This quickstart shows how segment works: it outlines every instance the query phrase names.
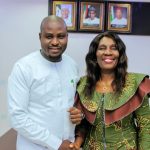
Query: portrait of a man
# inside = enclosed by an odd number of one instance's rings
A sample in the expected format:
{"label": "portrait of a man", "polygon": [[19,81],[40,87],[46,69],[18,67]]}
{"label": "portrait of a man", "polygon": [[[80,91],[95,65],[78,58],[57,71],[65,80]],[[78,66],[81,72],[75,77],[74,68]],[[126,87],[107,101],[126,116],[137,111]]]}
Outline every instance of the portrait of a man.
{"label": "portrait of a man", "polygon": [[71,27],[73,25],[72,20],[72,4],[57,4],[56,7],[56,13],[55,11],[56,16],[58,16],[62,18],[63,18],[63,19],[68,27]]}
{"label": "portrait of a man", "polygon": [[[99,26],[100,22],[99,14],[99,10],[97,10],[95,6],[89,5],[87,5],[87,9],[84,10],[83,16],[84,14],[83,19],[83,25],[86,26]],[[86,6],[84,7],[86,8]]]}
{"label": "portrait of a man", "polygon": [[118,7],[112,6],[111,8],[111,12],[110,21],[111,27],[119,28],[123,28],[127,27],[127,8],[125,7]]}
{"label": "portrait of a man", "polygon": [[80,5],[79,20],[78,24],[79,22],[79,30],[82,31],[93,31],[97,32],[98,31],[102,31],[104,26],[104,3],[92,2],[81,2]]}
{"label": "portrait of a man", "polygon": [[132,13],[131,15],[132,9],[131,4],[125,3],[110,3],[112,2],[108,3],[108,16],[107,20],[108,18],[107,25],[107,30],[111,31],[124,32],[131,32],[132,24]]}

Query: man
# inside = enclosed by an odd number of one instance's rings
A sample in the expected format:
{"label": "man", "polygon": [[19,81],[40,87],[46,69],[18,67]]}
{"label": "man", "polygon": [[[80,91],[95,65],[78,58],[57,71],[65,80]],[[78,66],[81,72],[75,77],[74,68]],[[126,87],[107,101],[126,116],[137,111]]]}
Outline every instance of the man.
{"label": "man", "polygon": [[100,19],[96,17],[96,10],[92,5],[90,8],[89,6],[88,13],[88,18],[87,18],[83,20],[83,24],[86,26],[99,26],[100,22]]}
{"label": "man", "polygon": [[68,39],[68,35],[66,25],[64,21],[60,17],[54,16],[51,16],[44,18],[41,24],[41,30],[39,34],[39,38],[41,43],[41,50],[32,53],[28,55],[16,62],[13,69],[8,81],[8,107],[10,115],[12,126],[16,129],[18,133],[17,142],[17,150],[69,150],[69,145],[74,139],[74,126],[71,122],[69,118],[70,117],[73,123],[80,123],[81,119],[80,115],[80,111],[72,107],[74,101],[74,97],[76,89],[76,84],[78,80],[78,74],[77,67],[74,61],[67,55],[63,54],[67,46]]}
{"label": "man", "polygon": [[72,19],[71,12],[70,12],[72,8],[72,5],[70,4],[62,4],[61,7],[61,16],[67,25],[67,26],[71,27],[72,25]]}
{"label": "man", "polygon": [[115,14],[115,18],[112,20],[111,25],[113,27],[118,27],[116,28],[120,27],[120,28],[128,26],[127,25],[127,19],[123,17],[123,15],[122,8],[116,8]]}

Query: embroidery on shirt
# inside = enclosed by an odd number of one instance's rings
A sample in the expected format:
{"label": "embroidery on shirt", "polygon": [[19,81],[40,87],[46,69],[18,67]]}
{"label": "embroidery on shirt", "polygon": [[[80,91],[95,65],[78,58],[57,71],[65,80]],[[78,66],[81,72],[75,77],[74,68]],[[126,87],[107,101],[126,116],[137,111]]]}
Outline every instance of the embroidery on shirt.
{"label": "embroidery on shirt", "polygon": [[75,87],[75,83],[73,79],[72,78],[71,83],[73,86],[74,87]]}

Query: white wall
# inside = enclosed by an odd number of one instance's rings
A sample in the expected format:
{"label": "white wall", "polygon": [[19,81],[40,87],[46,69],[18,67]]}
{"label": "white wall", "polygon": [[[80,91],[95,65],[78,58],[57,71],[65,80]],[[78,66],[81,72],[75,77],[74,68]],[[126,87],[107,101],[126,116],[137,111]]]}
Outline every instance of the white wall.
{"label": "white wall", "polygon": [[[10,128],[8,121],[7,108],[6,91],[7,83],[7,79],[9,74],[15,61],[21,57],[35,50],[40,49],[40,45],[38,37],[40,23],[43,17],[47,16],[48,12],[48,4],[47,0],[0,0],[0,47],[1,51],[0,56],[0,136]],[[150,74],[150,68],[149,70],[150,62],[149,58],[150,52],[150,36],[138,36],[124,35],[120,35],[123,40],[127,46],[127,53],[129,60],[129,71],[140,72]],[[69,40],[68,47],[66,52],[70,55],[77,61],[80,66],[80,73],[84,75],[85,66],[84,59],[86,52],[87,54],[88,47],[91,41],[96,34],[69,33]]]}

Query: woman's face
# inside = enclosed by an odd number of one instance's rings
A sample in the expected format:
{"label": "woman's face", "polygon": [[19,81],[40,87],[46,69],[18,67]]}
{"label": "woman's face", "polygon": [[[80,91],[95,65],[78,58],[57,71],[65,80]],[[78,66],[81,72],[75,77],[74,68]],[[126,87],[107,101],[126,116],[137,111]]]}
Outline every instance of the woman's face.
{"label": "woman's face", "polygon": [[97,61],[99,66],[101,69],[101,71],[110,72],[110,71],[112,72],[113,70],[113,73],[115,68],[116,68],[118,61],[119,56],[119,52],[117,48],[116,42],[112,39],[108,37],[104,37],[100,40],[98,48],[96,52]]}

